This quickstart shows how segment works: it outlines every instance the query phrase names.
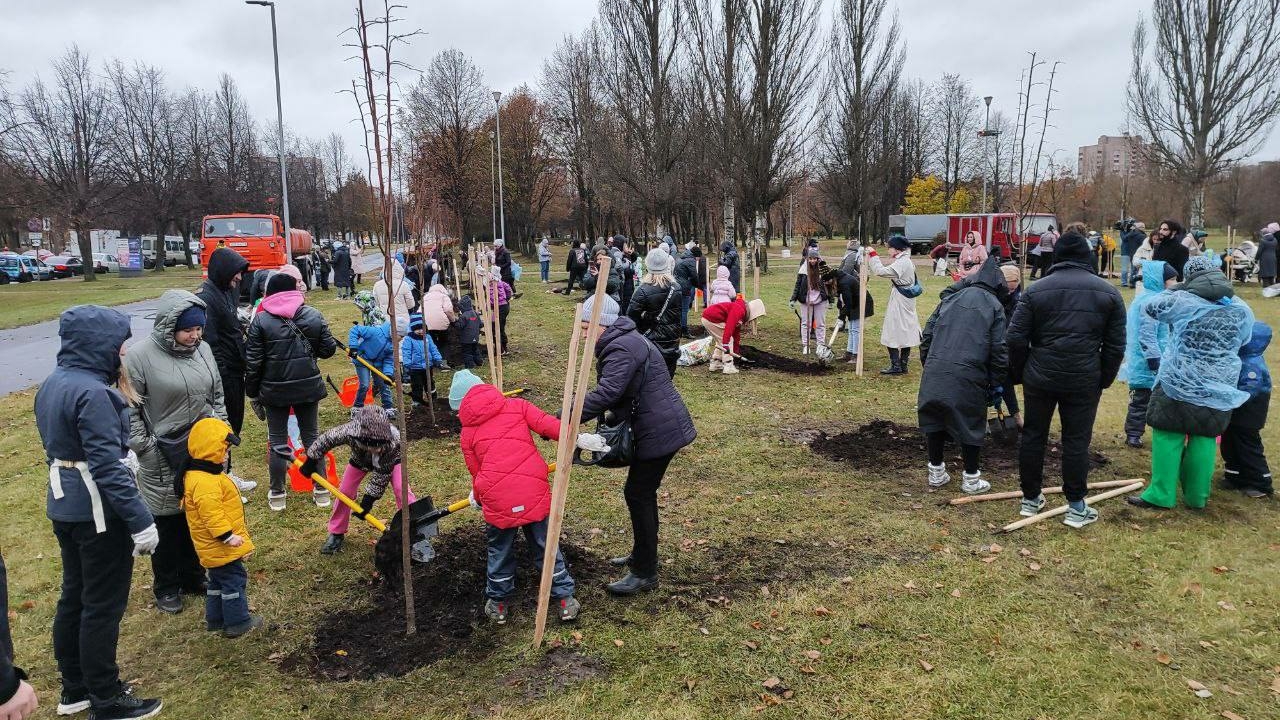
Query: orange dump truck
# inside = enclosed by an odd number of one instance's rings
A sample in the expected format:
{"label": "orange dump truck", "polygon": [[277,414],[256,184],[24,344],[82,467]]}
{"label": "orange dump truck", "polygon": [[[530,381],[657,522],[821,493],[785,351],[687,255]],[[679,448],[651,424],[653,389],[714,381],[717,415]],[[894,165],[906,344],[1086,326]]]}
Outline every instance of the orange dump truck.
{"label": "orange dump truck", "polygon": [[213,251],[221,247],[229,248],[247,259],[251,270],[276,269],[283,266],[294,258],[303,257],[311,253],[313,240],[311,234],[304,230],[293,228],[289,230],[291,258],[287,255],[283,224],[278,216],[266,214],[225,214],[204,216],[202,223],[201,265],[207,269],[209,258]]}

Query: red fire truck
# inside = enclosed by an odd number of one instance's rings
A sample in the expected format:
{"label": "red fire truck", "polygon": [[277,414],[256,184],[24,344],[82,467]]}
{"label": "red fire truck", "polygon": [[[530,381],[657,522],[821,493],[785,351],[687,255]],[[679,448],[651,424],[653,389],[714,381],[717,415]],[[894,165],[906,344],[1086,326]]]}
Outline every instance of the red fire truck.
{"label": "red fire truck", "polygon": [[283,223],[278,216],[266,214],[251,214],[238,213],[204,216],[202,223],[201,265],[207,269],[209,258],[213,251],[221,247],[229,248],[247,259],[251,270],[278,269],[293,259],[308,255],[312,248],[312,235],[305,230],[291,228],[289,232],[291,257],[286,257]]}
{"label": "red fire truck", "polygon": [[1025,239],[1028,253],[1039,241],[1039,237],[1051,226],[1060,231],[1059,223],[1053,214],[1030,214],[1023,219],[1021,228],[1017,230],[1018,215],[1014,213],[997,213],[993,214],[949,214],[945,241],[949,254],[958,254],[963,247],[968,231],[978,231],[990,253],[1006,258],[1018,258]]}

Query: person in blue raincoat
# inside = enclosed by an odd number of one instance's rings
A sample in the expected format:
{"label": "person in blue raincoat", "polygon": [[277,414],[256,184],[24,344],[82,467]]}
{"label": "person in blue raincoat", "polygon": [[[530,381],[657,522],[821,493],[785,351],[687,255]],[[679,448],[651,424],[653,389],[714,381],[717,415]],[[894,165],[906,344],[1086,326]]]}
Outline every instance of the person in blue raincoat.
{"label": "person in blue raincoat", "polygon": [[1153,428],[1151,482],[1141,495],[1128,498],[1132,505],[1147,508],[1171,508],[1176,504],[1179,485],[1188,508],[1204,508],[1209,496],[1217,451],[1215,439],[1227,429],[1233,411],[1251,397],[1236,387],[1242,364],[1238,351],[1249,341],[1254,325],[1253,312],[1235,296],[1229,281],[1206,255],[1192,257],[1183,267],[1185,282],[1169,293],[1162,293],[1145,306],[1142,313],[1169,328],[1169,338],[1162,350],[1158,341],[1158,326],[1146,323],[1140,328],[1139,341],[1150,368],[1157,373],[1147,415],[1147,424]]}
{"label": "person in blue raincoat", "polygon": [[[1151,370],[1143,353],[1139,338],[1140,329],[1143,323],[1158,324],[1141,311],[1168,288],[1176,287],[1176,273],[1166,262],[1151,260],[1144,264],[1146,270],[1142,280],[1145,292],[1135,297],[1128,310],[1126,356],[1118,377],[1129,386],[1129,403],[1124,426],[1127,446],[1141,449],[1146,427],[1146,416],[1152,389],[1155,383],[1155,373]],[[1159,327],[1157,340],[1161,349],[1165,345],[1168,333],[1167,327]]]}
{"label": "person in blue raincoat", "polygon": [[1264,353],[1272,338],[1272,329],[1264,323],[1255,320],[1250,340],[1240,351],[1242,365],[1237,385],[1238,389],[1249,394],[1249,399],[1233,411],[1230,423],[1221,436],[1220,448],[1224,464],[1223,486],[1237,490],[1252,498],[1263,498],[1273,494],[1273,484],[1260,433],[1266,423],[1271,395],[1271,375],[1264,358]]}

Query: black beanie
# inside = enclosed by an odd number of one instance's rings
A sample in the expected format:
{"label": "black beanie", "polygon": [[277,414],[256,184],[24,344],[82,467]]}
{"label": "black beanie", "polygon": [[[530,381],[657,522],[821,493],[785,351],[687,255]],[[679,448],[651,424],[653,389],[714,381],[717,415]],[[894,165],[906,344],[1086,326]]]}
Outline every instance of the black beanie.
{"label": "black beanie", "polygon": [[295,279],[289,275],[282,273],[276,273],[270,277],[267,283],[264,296],[269,296],[278,292],[291,291],[297,290],[297,284]]}
{"label": "black beanie", "polygon": [[1054,246],[1053,250],[1055,263],[1066,261],[1089,262],[1091,258],[1090,246],[1086,238],[1076,232],[1069,232],[1060,237]]}

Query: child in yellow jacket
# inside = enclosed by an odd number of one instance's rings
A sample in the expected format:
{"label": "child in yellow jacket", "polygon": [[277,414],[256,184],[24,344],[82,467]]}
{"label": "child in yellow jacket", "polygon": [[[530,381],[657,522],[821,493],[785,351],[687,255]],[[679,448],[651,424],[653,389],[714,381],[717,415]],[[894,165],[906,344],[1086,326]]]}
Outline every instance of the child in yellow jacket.
{"label": "child in yellow jacket", "polygon": [[224,469],[228,448],[241,442],[226,422],[216,418],[206,418],[195,423],[188,438],[188,450],[191,458],[175,480],[175,492],[182,500],[192,540],[201,564],[207,570],[208,584],[205,609],[207,631],[220,631],[227,638],[239,637],[261,626],[263,618],[250,614],[246,594],[247,572],[242,559],[255,549],[248,535],[240,493]]}

